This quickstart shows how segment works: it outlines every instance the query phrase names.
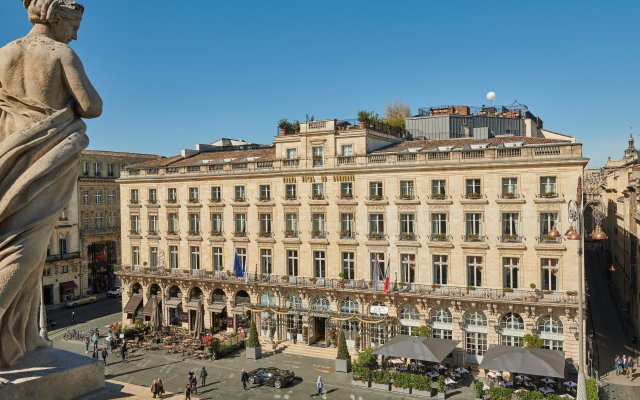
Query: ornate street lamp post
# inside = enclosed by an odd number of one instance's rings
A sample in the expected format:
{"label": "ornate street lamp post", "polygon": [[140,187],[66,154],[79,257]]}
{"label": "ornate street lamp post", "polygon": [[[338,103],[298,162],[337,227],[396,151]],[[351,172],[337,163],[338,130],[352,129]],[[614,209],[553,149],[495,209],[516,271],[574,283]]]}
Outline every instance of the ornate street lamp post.
{"label": "ornate street lamp post", "polygon": [[594,230],[591,234],[592,240],[604,240],[608,238],[601,228],[601,224],[604,219],[604,214],[600,209],[602,206],[599,200],[589,200],[581,208],[582,192],[581,177],[578,183],[577,200],[570,200],[568,204],[568,214],[571,226],[565,235],[567,240],[578,240],[578,246],[579,267],[578,308],[578,325],[579,330],[578,334],[579,348],[577,400],[587,400],[586,389],[586,377],[584,371],[584,348],[583,325],[583,290],[584,268],[583,245],[585,229],[584,224],[584,214],[590,206],[595,224]]}

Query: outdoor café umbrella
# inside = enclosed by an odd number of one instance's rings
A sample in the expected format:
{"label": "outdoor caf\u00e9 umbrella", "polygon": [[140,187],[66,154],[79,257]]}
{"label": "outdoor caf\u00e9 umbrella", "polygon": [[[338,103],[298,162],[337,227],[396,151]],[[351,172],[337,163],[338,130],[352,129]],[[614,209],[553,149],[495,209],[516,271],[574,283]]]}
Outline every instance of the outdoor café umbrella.
{"label": "outdoor caf\u00e9 umbrella", "polygon": [[150,301],[151,299],[151,313],[150,320],[151,326],[154,332],[159,330],[160,328],[160,322],[159,309],[157,295],[152,295]]}
{"label": "outdoor caf\u00e9 umbrella", "polygon": [[194,334],[195,338],[200,338],[201,334],[203,330],[204,305],[203,304],[202,299],[201,297],[198,301],[196,312],[196,318],[194,330]]}
{"label": "outdoor caf\u00e9 umbrella", "polygon": [[442,362],[456,347],[459,341],[435,338],[405,335],[400,334],[392,338],[385,344],[373,352],[375,354],[390,357],[397,357],[413,359],[431,362]]}
{"label": "outdoor caf\u00e9 umbrella", "polygon": [[523,374],[551,377],[564,378],[565,362],[564,356],[560,352],[548,349],[530,348],[526,348],[502,345],[491,345],[485,354],[479,368],[485,369]]}

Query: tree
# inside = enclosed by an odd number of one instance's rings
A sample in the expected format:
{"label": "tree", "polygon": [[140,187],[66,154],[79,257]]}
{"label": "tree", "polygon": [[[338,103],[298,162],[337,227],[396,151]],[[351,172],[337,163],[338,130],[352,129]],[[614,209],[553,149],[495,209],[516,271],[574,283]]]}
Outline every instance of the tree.
{"label": "tree", "polygon": [[343,330],[340,330],[338,341],[337,359],[344,360],[349,359],[350,355],[347,347],[345,335]]}
{"label": "tree", "polygon": [[544,340],[537,336],[531,334],[527,334],[523,337],[524,343],[524,347],[533,348],[541,348],[544,344]]}
{"label": "tree", "polygon": [[249,335],[248,340],[246,346],[255,348],[260,346],[259,340],[258,339],[258,335],[256,326],[254,322],[251,322],[249,330]]}
{"label": "tree", "polygon": [[410,117],[411,115],[411,110],[409,106],[405,103],[394,100],[393,104],[387,103],[385,110],[384,117],[385,121],[399,120],[404,122],[405,118]]}
{"label": "tree", "polygon": [[431,331],[430,327],[426,326],[421,326],[418,328],[413,330],[412,332],[413,336],[430,337],[431,335]]}

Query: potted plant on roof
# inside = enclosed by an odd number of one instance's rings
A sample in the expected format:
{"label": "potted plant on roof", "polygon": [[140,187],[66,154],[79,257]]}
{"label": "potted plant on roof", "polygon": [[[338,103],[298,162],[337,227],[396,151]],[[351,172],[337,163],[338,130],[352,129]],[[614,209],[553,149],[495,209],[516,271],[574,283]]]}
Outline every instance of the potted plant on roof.
{"label": "potted plant on roof", "polygon": [[336,359],[335,364],[335,368],[336,372],[340,372],[347,373],[351,371],[351,358],[347,347],[345,335],[343,330],[341,328],[338,340],[338,347]]}
{"label": "potted plant on roof", "polygon": [[285,135],[290,133],[291,129],[291,123],[286,119],[282,119],[278,121],[279,134],[281,135]]}
{"label": "potted plant on roof", "polygon": [[246,359],[252,359],[256,360],[261,358],[261,347],[258,339],[258,335],[256,325],[252,321],[249,330],[249,336],[246,345]]}
{"label": "potted plant on roof", "polygon": [[371,113],[365,110],[358,111],[358,115],[359,127],[362,129],[366,128],[369,122],[371,117]]}

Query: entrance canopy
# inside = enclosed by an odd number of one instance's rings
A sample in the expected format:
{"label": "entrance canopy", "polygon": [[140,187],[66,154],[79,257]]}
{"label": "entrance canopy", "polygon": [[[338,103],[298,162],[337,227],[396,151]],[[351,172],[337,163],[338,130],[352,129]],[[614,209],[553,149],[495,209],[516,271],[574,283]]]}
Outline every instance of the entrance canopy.
{"label": "entrance canopy", "polygon": [[68,291],[72,291],[78,287],[76,283],[73,281],[67,281],[59,284],[59,285],[63,290]]}
{"label": "entrance canopy", "polygon": [[456,347],[459,341],[435,338],[405,335],[396,335],[373,353],[389,357],[397,357],[421,360],[432,362],[442,362]]}
{"label": "entrance canopy", "polygon": [[565,362],[564,356],[559,352],[554,350],[533,348],[526,348],[502,345],[491,345],[485,354],[479,368],[501,371],[550,377],[564,378]]}

